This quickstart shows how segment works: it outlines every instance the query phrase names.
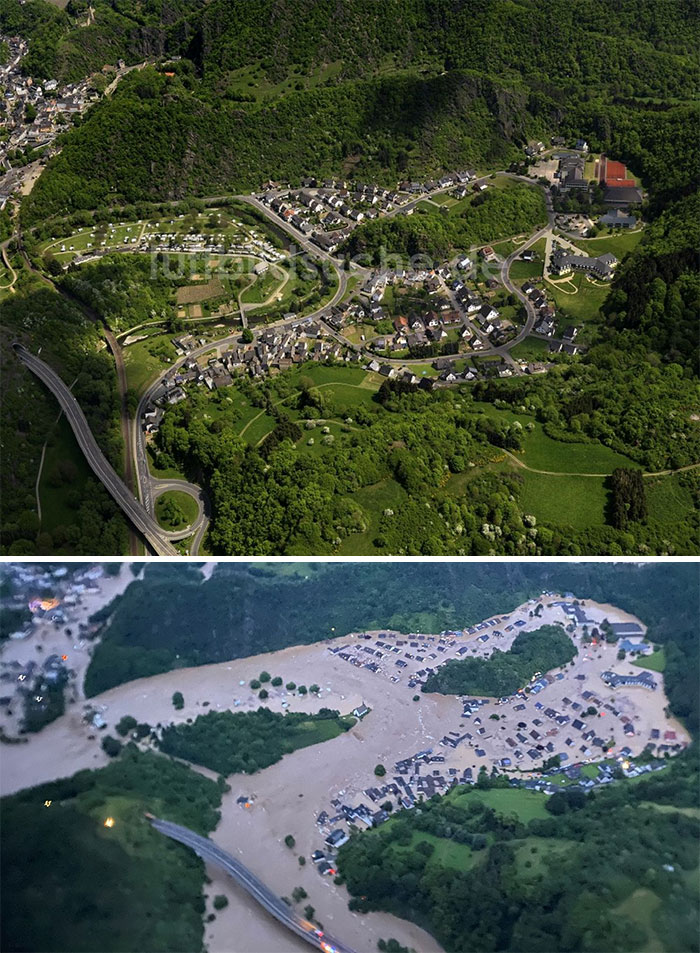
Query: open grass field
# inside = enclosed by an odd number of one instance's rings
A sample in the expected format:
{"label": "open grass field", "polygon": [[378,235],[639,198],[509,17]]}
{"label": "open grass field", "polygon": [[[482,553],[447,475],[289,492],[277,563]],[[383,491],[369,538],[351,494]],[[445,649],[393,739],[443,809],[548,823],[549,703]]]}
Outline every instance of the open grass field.
{"label": "open grass field", "polygon": [[523,246],[528,236],[522,235],[524,236],[518,236],[512,239],[506,239],[494,242],[491,243],[491,246],[498,255],[505,258]]}
{"label": "open grass field", "polygon": [[265,413],[258,413],[240,433],[251,446],[255,446],[269,433],[274,429],[276,421],[272,417]]}
{"label": "open grass field", "polygon": [[128,388],[134,390],[137,394],[141,394],[148,384],[176,360],[177,356],[175,349],[171,341],[171,335],[157,331],[142,341],[138,341],[123,349],[123,358],[126,371]]}
{"label": "open grass field", "polygon": [[640,807],[646,807],[664,813],[678,813],[689,817],[700,818],[700,807],[680,807],[673,805],[669,805],[651,801],[640,801]]}
{"label": "open grass field", "polygon": [[274,295],[281,294],[288,274],[280,268],[272,267],[263,275],[255,276],[253,281],[241,294],[241,301],[246,304],[261,304]]}
{"label": "open grass field", "polygon": [[344,336],[354,344],[359,344],[365,341],[369,341],[378,336],[380,336],[375,325],[368,323],[360,323],[350,325],[344,328],[342,332]]}
{"label": "open grass field", "polygon": [[693,497],[689,488],[681,484],[680,475],[674,474],[668,476],[645,479],[645,487],[649,520],[664,524],[678,522],[684,520],[693,507]]}
{"label": "open grass field", "polygon": [[554,471],[560,473],[586,473],[609,474],[617,467],[635,466],[630,459],[598,443],[583,444],[559,442],[546,435],[538,423],[533,430],[524,437],[524,462],[533,469]]}
{"label": "open grass field", "polygon": [[661,953],[668,949],[653,929],[652,922],[653,915],[661,902],[659,896],[648,888],[640,887],[635,890],[621,903],[616,907],[614,912],[626,916],[643,927],[647,934],[647,942],[639,953]]}
{"label": "open grass field", "polygon": [[377,535],[381,518],[385,509],[392,509],[396,512],[404,503],[408,499],[405,490],[393,479],[388,478],[377,483],[360,489],[349,497],[361,507],[367,519],[368,525],[366,532],[352,534],[342,541],[338,551],[340,556],[372,555],[378,552],[373,542]]}
{"label": "open grass field", "polygon": [[539,474],[520,469],[517,474],[522,477],[523,483],[521,502],[524,512],[534,515],[539,521],[561,526],[568,526],[582,530],[592,526],[605,525],[609,494],[604,484],[604,479],[581,476],[552,476]]}
{"label": "open grass field", "polygon": [[[188,493],[179,491],[167,491],[158,497],[155,504],[155,515],[160,525],[167,530],[181,530],[193,524],[197,517],[199,509],[196,500]],[[175,504],[182,515],[177,519],[172,519],[168,512],[170,503]]]}
{"label": "open grass field", "polygon": [[227,73],[227,90],[229,94],[234,94],[253,97],[256,101],[260,101],[294,92],[300,89],[312,89],[334,78],[342,68],[341,61],[334,61],[307,73],[300,68],[276,83],[269,82],[262,69],[255,65],[246,66]]}
{"label": "open grass field", "polygon": [[465,791],[460,789],[453,797],[455,805],[466,808],[470,801],[479,800],[495,810],[498,814],[506,815],[515,814],[524,824],[534,819],[545,819],[550,816],[544,808],[547,796],[539,792],[512,788],[495,788],[488,790],[480,790],[475,787]]}
{"label": "open grass field", "polygon": [[518,421],[525,427],[534,422],[534,429],[524,433],[524,451],[515,455],[533,469],[563,474],[610,474],[614,468],[624,466],[635,466],[630,459],[601,444],[595,443],[570,443],[554,440],[545,434],[540,423],[525,415],[499,409],[488,403],[475,402],[475,409],[494,417],[503,413],[509,421]]}
{"label": "open grass field", "polygon": [[569,849],[567,842],[556,838],[549,838],[532,836],[520,841],[516,850],[515,859],[519,881],[527,885],[532,884],[556,864],[558,857]]}
{"label": "open grass field", "polygon": [[644,233],[642,229],[630,231],[623,229],[619,229],[614,233],[589,239],[577,240],[576,244],[591,256],[597,256],[607,253],[614,254],[620,262],[627,253],[635,249],[642,239]]}
{"label": "open grass field", "polygon": [[411,842],[407,845],[393,844],[391,849],[399,854],[412,850],[421,842],[433,845],[434,851],[430,858],[429,863],[440,864],[452,869],[464,871],[473,867],[478,858],[478,853],[474,853],[469,846],[425,832],[414,831]]}
{"label": "open grass field", "polygon": [[542,339],[530,336],[510,350],[511,355],[515,360],[536,361],[540,361],[548,358],[548,342]]}
{"label": "open grass field", "polygon": [[644,657],[637,658],[632,661],[633,664],[642,668],[655,671],[661,673],[665,670],[666,662],[665,652],[663,648],[660,649]]}
{"label": "open grass field", "polygon": [[599,320],[599,310],[610,292],[610,285],[592,281],[584,273],[575,273],[564,285],[560,286],[547,280],[545,286],[546,293],[554,300],[560,317],[567,316],[575,322],[587,322],[594,323]]}
{"label": "open grass field", "polygon": [[516,283],[520,283],[527,279],[542,277],[544,263],[541,258],[533,261],[527,261],[517,260],[512,263],[509,270],[509,275],[512,281]]}

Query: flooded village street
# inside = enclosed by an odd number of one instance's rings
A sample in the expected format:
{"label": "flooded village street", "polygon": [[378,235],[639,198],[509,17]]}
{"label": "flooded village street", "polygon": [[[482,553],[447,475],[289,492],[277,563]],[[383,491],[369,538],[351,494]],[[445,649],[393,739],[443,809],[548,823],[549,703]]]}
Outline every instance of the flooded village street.
{"label": "flooded village street", "polygon": [[[358,951],[375,949],[378,938],[395,937],[401,944],[425,953],[439,953],[438,941],[413,924],[384,913],[359,914],[348,910],[348,894],[310,860],[313,851],[321,849],[333,860],[325,840],[333,830],[348,830],[349,822],[361,827],[362,813],[352,814],[359,804],[377,813],[380,801],[408,807],[420,796],[475,780],[481,767],[517,768],[524,779],[554,750],[570,762],[600,760],[605,756],[589,735],[591,719],[578,714],[595,701],[605,716],[605,739],[614,738],[615,749],[638,754],[653,736],[681,747],[688,738],[681,725],[666,716],[663,676],[654,672],[655,686],[610,687],[602,673],[641,674],[641,667],[617,660],[618,647],[602,640],[583,644],[583,627],[607,621],[643,638],[644,623],[617,608],[585,601],[585,608],[549,593],[538,617],[532,614],[537,600],[463,631],[428,635],[362,631],[317,643],[211,665],[182,669],[122,684],[90,700],[110,731],[125,714],[153,726],[180,723],[211,711],[250,711],[262,704],[249,684],[264,670],[284,681],[264,702],[271,710],[314,712],[324,707],[362,715],[348,732],[326,742],[297,750],[252,776],[237,774],[227,779],[232,789],[223,798],[220,824],[210,836],[281,896],[290,896],[295,886],[303,887],[320,923]],[[419,672],[451,658],[489,655],[494,646],[505,651],[521,632],[556,623],[569,626],[579,654],[572,663],[540,680],[530,693],[504,700],[482,698],[474,708],[462,697],[421,693]],[[4,744],[1,749],[0,793],[5,794],[109,762],[100,745],[100,731],[85,720],[82,681],[91,648],[86,644],[70,662],[77,674],[66,713],[21,744]],[[266,953],[306,948],[220,871],[209,868],[208,914],[214,894],[224,894],[229,902],[204,929],[208,953]],[[125,589],[133,577],[127,564],[118,576],[100,578],[99,591],[81,595],[81,602],[70,609],[71,626],[76,627]],[[41,638],[45,653],[57,652],[69,642],[63,632],[47,622],[25,639],[4,644],[1,662],[27,662]],[[320,693],[302,695],[283,686],[318,684]],[[183,710],[173,710],[173,692],[184,695]],[[375,765],[384,764],[387,775],[380,780],[373,773]],[[516,732],[525,742],[518,762]],[[284,846],[288,834],[294,836],[294,849]],[[536,734],[541,749],[531,749]],[[15,722],[4,721],[7,733]]]}

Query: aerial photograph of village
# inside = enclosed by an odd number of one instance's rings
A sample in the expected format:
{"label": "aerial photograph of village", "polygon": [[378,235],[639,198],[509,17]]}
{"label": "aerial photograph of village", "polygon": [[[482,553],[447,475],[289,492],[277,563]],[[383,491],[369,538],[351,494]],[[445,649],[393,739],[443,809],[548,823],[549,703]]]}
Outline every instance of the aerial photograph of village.
{"label": "aerial photograph of village", "polygon": [[0,556],[97,556],[667,556],[700,554],[700,402],[697,373],[698,257],[697,147],[700,15],[692,0],[277,0],[0,0],[0,433]]}
{"label": "aerial photograph of village", "polygon": [[486,953],[700,953],[700,403],[698,318],[700,314],[700,5],[694,0],[0,0],[0,953]]}
{"label": "aerial photograph of village", "polygon": [[246,953],[318,949],[326,951],[625,950],[692,951],[698,949],[700,806],[697,757],[699,649],[697,564],[416,562],[58,563],[5,562],[0,569],[0,762],[2,950],[171,950]]}

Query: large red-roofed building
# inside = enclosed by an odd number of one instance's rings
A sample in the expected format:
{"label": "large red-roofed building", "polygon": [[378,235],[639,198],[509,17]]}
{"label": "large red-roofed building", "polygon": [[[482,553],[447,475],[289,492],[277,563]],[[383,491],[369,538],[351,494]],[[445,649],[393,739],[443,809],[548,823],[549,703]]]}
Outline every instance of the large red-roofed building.
{"label": "large red-roofed building", "polygon": [[635,183],[633,179],[628,178],[627,170],[624,164],[618,161],[609,159],[605,156],[601,156],[599,167],[599,182],[608,186],[619,187],[634,187]]}

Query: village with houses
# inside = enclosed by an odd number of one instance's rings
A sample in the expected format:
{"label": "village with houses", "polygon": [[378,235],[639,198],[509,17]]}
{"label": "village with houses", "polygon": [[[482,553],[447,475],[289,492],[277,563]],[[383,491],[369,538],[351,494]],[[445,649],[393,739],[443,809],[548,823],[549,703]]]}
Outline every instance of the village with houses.
{"label": "village with houses", "polygon": [[[383,824],[395,810],[411,809],[436,794],[443,794],[458,785],[475,785],[482,771],[507,775],[510,785],[551,795],[566,785],[586,791],[623,777],[632,778],[664,769],[669,758],[684,750],[691,741],[686,731],[666,714],[661,674],[644,670],[643,661],[654,649],[645,638],[646,627],[611,608],[549,592],[504,616],[492,617],[476,625],[435,635],[388,632],[355,633],[340,646],[328,645],[328,652],[355,668],[404,687],[408,693],[420,692],[425,679],[448,660],[469,657],[488,658],[494,649],[507,651],[519,633],[546,624],[562,625],[579,649],[575,661],[561,670],[537,674],[514,695],[500,698],[460,697],[462,713],[440,738],[430,738],[430,745],[387,766],[385,777],[375,777],[364,789],[331,792],[328,807],[317,814],[316,825],[324,843],[311,855],[321,874],[333,874],[335,851],[346,842],[353,827],[366,828]],[[359,718],[371,717],[371,711],[364,703],[352,712]],[[614,642],[603,638],[603,626],[614,634]],[[418,705],[423,695],[412,696]]]}
{"label": "village with houses", "polygon": [[[24,189],[25,184],[38,174],[37,163],[40,167],[53,155],[55,139],[76,116],[82,115],[89,106],[100,99],[100,95],[91,77],[72,83],[61,85],[56,79],[36,80],[22,72],[21,63],[28,50],[28,41],[16,36],[0,36],[0,44],[6,48],[6,60],[0,67],[0,87],[2,91],[0,102],[0,129],[3,135],[0,145],[0,164],[2,168],[0,179],[0,210],[11,198]],[[105,77],[114,78],[126,68],[121,60],[116,68],[105,70]]]}
{"label": "village with houses", "polygon": [[99,565],[56,566],[50,569],[44,565],[15,563],[4,566],[7,587],[12,593],[1,600],[0,609],[7,619],[16,619],[16,626],[6,633],[0,663],[0,738],[18,741],[29,732],[37,731],[55,715],[55,705],[76,699],[76,686],[80,682],[89,661],[88,645],[99,628],[85,619],[85,608],[101,595],[106,571]]}
{"label": "village with houses", "polygon": [[[428,389],[451,386],[487,377],[545,373],[559,354],[569,358],[585,350],[578,323],[563,319],[558,310],[556,290],[571,294],[571,277],[578,275],[602,288],[610,283],[619,259],[609,251],[596,255],[575,245],[597,227],[591,217],[554,211],[556,231],[550,228],[536,250],[523,238],[524,249],[507,257],[489,244],[454,256],[450,262],[385,268],[358,266],[359,285],[334,303],[307,316],[289,312],[271,324],[257,323],[253,312],[247,313],[253,341],[226,335],[221,342],[191,332],[172,340],[179,360],[176,368],[166,370],[146,409],[141,425],[151,434],[157,429],[165,407],[186,397],[188,385],[214,390],[231,384],[240,373],[255,378],[276,374],[308,360],[359,365],[385,378]],[[458,200],[472,192],[491,188],[490,176],[481,176],[474,170],[463,170],[426,182],[400,182],[396,190],[355,182],[306,178],[297,189],[269,181],[253,198],[274,224],[275,220],[311,254],[314,247],[332,257],[357,224],[384,216],[413,214],[420,201],[445,194]],[[590,191],[597,181],[606,207],[597,220],[612,233],[640,227],[631,209],[640,204],[643,194],[623,164],[601,156],[588,171],[588,144],[577,141],[574,150],[559,151],[554,137],[549,149],[539,142],[525,149],[532,171],[559,198]],[[143,229],[137,248],[218,254],[257,253],[266,263],[279,262],[284,255],[271,247],[227,246],[219,235],[183,236]],[[542,344],[541,358],[511,356],[511,348],[525,333]],[[512,286],[509,274],[514,261],[537,265],[533,277]]]}

